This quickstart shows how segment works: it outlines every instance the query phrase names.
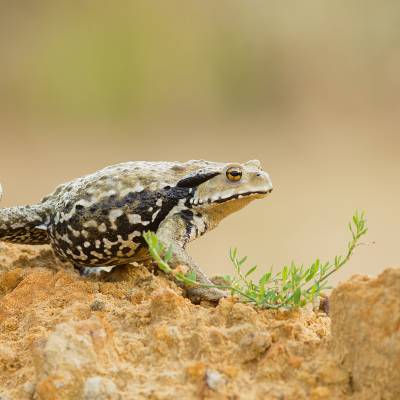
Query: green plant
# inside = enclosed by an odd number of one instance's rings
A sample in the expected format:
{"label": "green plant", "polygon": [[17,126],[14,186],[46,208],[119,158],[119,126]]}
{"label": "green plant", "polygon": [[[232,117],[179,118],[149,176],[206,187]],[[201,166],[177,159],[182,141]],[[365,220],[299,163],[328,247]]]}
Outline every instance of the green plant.
{"label": "green plant", "polygon": [[343,256],[336,256],[333,261],[323,263],[317,258],[309,267],[299,266],[293,262],[289,265],[285,265],[279,272],[275,273],[272,268],[266,272],[256,282],[251,278],[258,267],[245,268],[247,257],[240,258],[236,248],[230,250],[230,259],[234,267],[235,275],[223,277],[227,285],[205,285],[196,281],[196,275],[192,272],[186,273],[181,270],[174,270],[168,264],[172,257],[172,248],[166,250],[153,232],[146,232],[144,236],[149,248],[149,252],[162,271],[173,276],[179,281],[188,286],[214,287],[231,291],[231,295],[238,294],[242,301],[253,304],[261,308],[280,308],[289,309],[303,306],[321,295],[323,291],[328,288],[327,279],[335,272],[348,262],[354,250],[360,243],[361,237],[366,234],[367,230],[364,212],[355,212],[349,227],[352,237],[348,244],[347,253]]}

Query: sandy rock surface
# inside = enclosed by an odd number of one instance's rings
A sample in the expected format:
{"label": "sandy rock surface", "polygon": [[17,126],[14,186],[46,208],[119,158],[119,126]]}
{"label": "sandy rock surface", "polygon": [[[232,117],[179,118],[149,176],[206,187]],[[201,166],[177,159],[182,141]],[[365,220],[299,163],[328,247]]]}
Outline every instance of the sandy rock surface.
{"label": "sandy rock surface", "polygon": [[387,269],[376,278],[357,275],[334,291],[331,297],[332,339],[332,349],[339,363],[344,367],[351,379],[351,386],[357,399],[400,399],[400,269]]}
{"label": "sandy rock surface", "polygon": [[123,268],[102,277],[82,278],[69,266],[56,261],[47,247],[0,245],[0,400],[45,399],[261,399],[399,399],[400,388],[400,269],[387,270],[375,279],[357,276],[337,288],[331,296],[331,318],[324,313],[306,309],[290,312],[258,310],[231,299],[224,300],[216,307],[207,304],[195,305],[181,295],[181,289],[162,275],[156,276],[144,267]]}

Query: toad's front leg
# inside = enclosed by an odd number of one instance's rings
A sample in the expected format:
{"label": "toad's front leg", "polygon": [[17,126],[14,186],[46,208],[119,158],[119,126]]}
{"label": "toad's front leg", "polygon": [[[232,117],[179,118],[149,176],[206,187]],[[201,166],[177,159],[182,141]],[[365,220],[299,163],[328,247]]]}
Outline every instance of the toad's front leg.
{"label": "toad's front leg", "polygon": [[[211,281],[201,269],[185,251],[185,246],[189,239],[187,225],[187,220],[179,214],[176,214],[162,222],[157,231],[157,236],[160,242],[167,248],[172,247],[172,257],[169,264],[173,269],[181,265],[188,267],[190,271],[196,273],[196,279],[199,283],[207,285],[214,285]],[[188,296],[194,303],[198,303],[202,300],[217,302],[222,298],[227,296],[227,293],[219,289],[215,288],[194,287],[186,289]]]}

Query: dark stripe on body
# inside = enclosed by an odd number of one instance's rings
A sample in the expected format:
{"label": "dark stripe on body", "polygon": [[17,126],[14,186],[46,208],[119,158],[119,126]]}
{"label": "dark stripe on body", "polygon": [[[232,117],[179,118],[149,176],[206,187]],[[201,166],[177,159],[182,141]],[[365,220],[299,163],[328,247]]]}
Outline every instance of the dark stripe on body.
{"label": "dark stripe on body", "polygon": [[[58,247],[65,252],[69,249],[77,256],[81,253],[76,247],[81,246],[82,252],[89,258],[85,260],[71,260],[83,265],[95,266],[108,264],[113,260],[121,262],[121,257],[117,255],[118,251],[130,251],[121,249],[121,243],[112,244],[108,249],[103,241],[104,237],[111,242],[116,242],[119,234],[123,240],[128,241],[129,235],[136,231],[142,233],[149,230],[155,232],[168,214],[181,200],[189,197],[189,189],[178,187],[166,187],[158,191],[152,191],[144,190],[140,192],[131,192],[122,198],[112,195],[88,207],[77,205],[73,214],[69,220],[54,224],[54,215],[51,217],[50,232],[54,248]],[[109,216],[109,211],[120,208],[124,213],[115,219],[116,231],[112,226]],[[148,225],[130,223],[127,214],[135,214],[140,215],[142,221],[151,221]],[[145,243],[143,236],[137,236],[131,241],[139,245],[135,252]],[[61,239],[56,240],[56,232],[61,236],[66,235],[73,245]],[[92,220],[97,223],[97,227],[83,227],[84,223]],[[102,254],[104,258],[98,259],[91,254],[92,251]],[[100,232],[98,228],[103,223],[106,227],[105,232]],[[73,205],[68,204],[65,214],[71,212]],[[72,233],[69,227],[81,233],[77,237]],[[99,260],[95,265],[89,262],[93,259]],[[87,237],[82,236],[82,230],[87,231]],[[84,242],[89,242],[90,246],[84,248]],[[160,207],[155,204],[161,199],[162,203]],[[154,222],[152,216],[159,210]],[[111,255],[107,255],[105,250],[111,251]],[[96,239],[100,242],[96,248]]]}

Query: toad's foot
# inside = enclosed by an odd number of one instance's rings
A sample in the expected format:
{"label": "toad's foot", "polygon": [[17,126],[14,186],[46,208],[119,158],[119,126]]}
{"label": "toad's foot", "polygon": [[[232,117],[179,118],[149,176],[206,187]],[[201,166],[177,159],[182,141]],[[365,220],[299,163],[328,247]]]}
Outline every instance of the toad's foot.
{"label": "toad's foot", "polygon": [[214,303],[218,303],[220,299],[227,297],[230,294],[217,288],[212,288],[196,287],[194,288],[188,288],[186,292],[188,297],[193,303],[198,304],[203,300],[208,301]]}

